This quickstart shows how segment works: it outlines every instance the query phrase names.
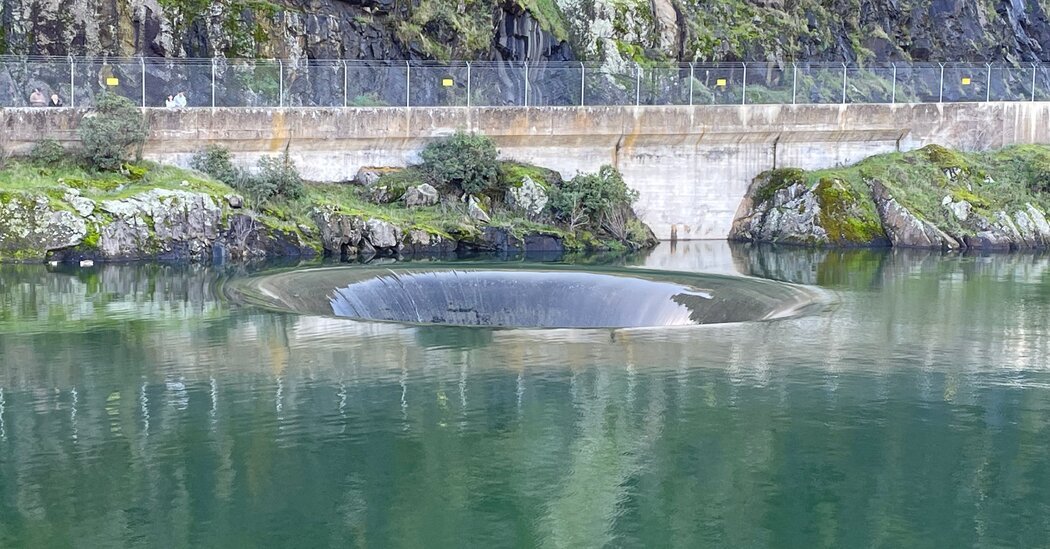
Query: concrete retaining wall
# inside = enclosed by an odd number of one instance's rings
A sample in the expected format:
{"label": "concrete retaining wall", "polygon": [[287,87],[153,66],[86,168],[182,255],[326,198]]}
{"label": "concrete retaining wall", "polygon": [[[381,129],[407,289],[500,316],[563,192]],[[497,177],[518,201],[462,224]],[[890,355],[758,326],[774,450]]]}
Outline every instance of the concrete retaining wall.
{"label": "concrete retaining wall", "polygon": [[[460,129],[480,132],[495,138],[502,156],[554,168],[568,178],[578,171],[593,171],[605,163],[616,165],[641,196],[636,208],[662,239],[724,239],[751,178],[771,167],[820,168],[851,164],[875,153],[914,149],[933,142],[963,149],[998,147],[1018,143],[1050,143],[1050,102],[876,105],[771,105],[675,107],[422,108],[286,109],[146,109],[151,135],[144,153],[148,158],[185,165],[192,153],[210,142],[230,147],[239,163],[252,164],[258,156],[289,151],[307,180],[345,181],[365,166],[401,166],[418,160],[418,153],[426,143]],[[8,153],[24,151],[44,136],[73,144],[81,111],[70,109],[0,109],[1,144]]]}

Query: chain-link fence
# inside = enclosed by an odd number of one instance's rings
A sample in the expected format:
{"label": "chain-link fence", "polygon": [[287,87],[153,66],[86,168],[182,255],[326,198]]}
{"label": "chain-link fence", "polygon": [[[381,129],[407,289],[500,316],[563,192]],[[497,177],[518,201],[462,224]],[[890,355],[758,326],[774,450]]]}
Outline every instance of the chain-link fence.
{"label": "chain-link fence", "polygon": [[53,105],[88,107],[104,89],[148,107],[266,107],[493,106],[554,106],[882,103],[1012,101],[1050,100],[1050,64],[885,64],[861,66],[813,63],[745,63],[625,64],[614,67],[589,63],[456,62],[313,60],[246,60],[224,59],[0,57],[0,108]]}

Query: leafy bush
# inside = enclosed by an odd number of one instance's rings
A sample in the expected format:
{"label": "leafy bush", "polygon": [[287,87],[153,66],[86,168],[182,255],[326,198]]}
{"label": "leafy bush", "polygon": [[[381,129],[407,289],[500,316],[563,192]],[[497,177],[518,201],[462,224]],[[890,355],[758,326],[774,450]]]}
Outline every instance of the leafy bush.
{"label": "leafy bush", "polygon": [[630,217],[628,210],[638,196],[637,192],[627,187],[620,173],[612,166],[604,165],[595,174],[579,174],[552,190],[548,204],[557,218],[568,224],[572,230],[582,227],[589,227],[606,230],[619,238],[626,234],[626,224]]}
{"label": "leafy bush", "polygon": [[66,156],[66,151],[55,139],[43,139],[34,145],[29,154],[29,158],[36,164],[51,165],[61,162]]}
{"label": "leafy bush", "polygon": [[203,150],[195,154],[189,162],[192,168],[209,175],[219,181],[231,186],[236,186],[240,176],[240,171],[231,162],[229,150],[224,147],[213,145],[209,145]]}
{"label": "leafy bush", "polygon": [[231,186],[244,193],[256,204],[277,196],[294,199],[300,197],[305,193],[302,180],[289,156],[286,152],[282,157],[266,157],[260,158],[257,164],[258,170],[253,174],[246,171],[237,170],[237,174]]}
{"label": "leafy bush", "polygon": [[116,170],[127,160],[131,149],[140,150],[147,136],[147,131],[138,108],[128,99],[108,92],[104,92],[97,97],[95,108],[81,121],[79,133],[86,158],[99,170]]}
{"label": "leafy bush", "polygon": [[290,157],[286,153],[281,157],[264,157],[259,159],[258,163],[259,171],[254,178],[264,185],[274,189],[274,195],[290,198],[300,198],[304,193],[303,181]]}
{"label": "leafy bush", "polygon": [[423,171],[439,186],[453,186],[468,194],[478,194],[496,186],[499,180],[499,167],[495,145],[490,138],[481,135],[458,132],[449,138],[431,143],[421,153]]}

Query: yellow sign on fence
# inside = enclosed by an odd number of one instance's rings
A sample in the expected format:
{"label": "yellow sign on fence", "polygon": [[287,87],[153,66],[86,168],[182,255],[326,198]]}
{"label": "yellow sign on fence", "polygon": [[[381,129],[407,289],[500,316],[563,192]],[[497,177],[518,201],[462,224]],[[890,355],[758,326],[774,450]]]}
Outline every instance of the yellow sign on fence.
{"label": "yellow sign on fence", "polygon": [[961,84],[964,85],[970,85],[971,83],[971,78],[967,77],[963,77],[961,80]]}
{"label": "yellow sign on fence", "polygon": [[716,80],[716,86],[723,87],[727,86],[727,80],[722,78],[720,78]]}
{"label": "yellow sign on fence", "polygon": [[442,86],[447,87],[451,87],[455,84],[454,83],[453,79],[449,78],[446,78],[442,80]]}
{"label": "yellow sign on fence", "polygon": [[106,80],[106,85],[111,87],[118,86],[119,84],[119,79],[115,77],[107,77]]}

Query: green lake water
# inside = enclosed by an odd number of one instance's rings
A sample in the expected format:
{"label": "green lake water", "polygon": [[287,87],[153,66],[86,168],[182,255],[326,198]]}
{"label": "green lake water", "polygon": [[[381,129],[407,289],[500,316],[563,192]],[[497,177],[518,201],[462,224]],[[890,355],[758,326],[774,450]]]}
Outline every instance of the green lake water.
{"label": "green lake water", "polygon": [[748,275],[822,287],[834,298],[830,307],[795,319],[693,327],[625,330],[541,330],[426,327],[281,313],[229,303],[221,291],[236,269],[154,265],[109,265],[83,269],[0,265],[0,547],[1037,547],[1050,541],[1050,255],[963,256],[901,251],[825,251],[749,249],[708,242],[661,246],[618,267]]}

